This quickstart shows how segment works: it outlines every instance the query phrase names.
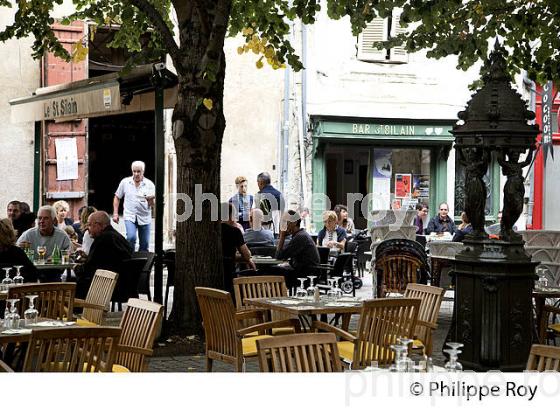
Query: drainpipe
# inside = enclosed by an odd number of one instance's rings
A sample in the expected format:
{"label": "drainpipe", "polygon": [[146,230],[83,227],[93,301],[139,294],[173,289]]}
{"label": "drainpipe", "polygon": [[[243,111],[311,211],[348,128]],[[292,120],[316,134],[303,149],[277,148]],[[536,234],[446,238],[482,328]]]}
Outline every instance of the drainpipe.
{"label": "drainpipe", "polygon": [[301,182],[300,187],[300,202],[302,206],[305,206],[305,200],[307,189],[306,166],[306,161],[304,140],[307,133],[308,126],[307,121],[307,85],[306,81],[307,65],[307,34],[306,25],[302,23],[301,27],[302,45],[302,52],[301,50],[303,68],[301,76],[301,113],[299,139],[299,149]]}
{"label": "drainpipe", "polygon": [[289,145],[289,112],[290,106],[289,102],[290,94],[290,69],[286,68],[284,74],[284,101],[282,133],[282,146],[281,150],[282,154],[281,183],[283,195],[286,195],[288,184],[288,167]]}

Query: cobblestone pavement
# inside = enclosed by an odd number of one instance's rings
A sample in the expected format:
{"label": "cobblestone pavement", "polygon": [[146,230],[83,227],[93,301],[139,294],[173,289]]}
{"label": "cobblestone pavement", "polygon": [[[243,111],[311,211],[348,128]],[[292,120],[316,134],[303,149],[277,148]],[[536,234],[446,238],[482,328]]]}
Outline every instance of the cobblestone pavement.
{"label": "cobblestone pavement", "polygon": [[[186,355],[155,357],[149,359],[148,371],[153,372],[205,372],[205,357],[203,353],[202,355]],[[433,354],[432,356],[434,364],[442,366],[445,362],[445,358],[442,353],[442,347],[450,326],[453,304],[452,299],[445,298],[440,311],[440,315],[438,321],[438,327],[433,334],[434,340]],[[357,292],[357,296],[364,298],[371,298],[372,292],[371,276],[367,275],[364,279],[364,287]],[[234,371],[233,366],[214,360],[213,367],[213,372],[230,372]],[[246,360],[246,372],[258,372],[258,364],[256,358]],[[355,315],[350,324],[350,329],[355,329],[357,326],[357,315]]]}

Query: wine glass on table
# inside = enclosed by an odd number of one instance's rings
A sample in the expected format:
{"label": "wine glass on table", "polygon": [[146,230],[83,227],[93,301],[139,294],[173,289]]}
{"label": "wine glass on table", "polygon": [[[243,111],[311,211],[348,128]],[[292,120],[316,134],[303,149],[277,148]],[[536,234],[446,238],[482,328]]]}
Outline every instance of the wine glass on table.
{"label": "wine glass on table", "polygon": [[25,295],[27,296],[25,297],[29,299],[29,307],[24,312],[25,326],[29,326],[37,323],[39,313],[37,309],[35,307],[34,302],[38,295]]}
{"label": "wine glass on table", "polygon": [[[9,313],[5,317],[5,327],[11,329],[15,329],[19,328],[19,324],[20,316],[17,310],[16,304],[19,302],[19,299],[8,299],[7,302],[10,306]],[[6,310],[8,310],[8,306],[7,304]]]}
{"label": "wine glass on table", "polygon": [[10,270],[13,268],[7,267],[5,268],[3,268],[5,272],[5,276],[1,283],[1,287],[3,291],[7,291],[9,286],[13,285],[13,281],[10,277]]}
{"label": "wine glass on table", "polygon": [[15,268],[17,272],[15,278],[14,276],[13,281],[14,285],[20,285],[24,283],[24,278],[21,274],[21,268],[23,268],[23,265],[15,265],[14,268]]}
{"label": "wine glass on table", "polygon": [[314,279],[317,277],[311,275],[306,277],[310,279],[310,285],[307,289],[307,297],[311,299],[313,299],[315,292],[316,287],[314,285]]}
{"label": "wine glass on table", "polygon": [[328,278],[327,281],[330,288],[327,293],[327,300],[333,301],[336,300],[335,282],[333,278]]}
{"label": "wine glass on table", "polygon": [[300,280],[300,285],[296,290],[296,295],[295,293],[296,298],[304,298],[307,296],[307,292],[304,286],[304,281],[305,283],[306,278],[298,278],[299,282]]}
{"label": "wine glass on table", "polygon": [[46,260],[46,253],[47,249],[46,246],[39,245],[38,247],[37,245],[37,251],[38,257],[37,264],[45,264]]}
{"label": "wine glass on table", "polygon": [[341,288],[339,286],[339,282],[341,278],[342,277],[333,277],[334,283],[335,299],[339,299],[343,297],[343,292]]}

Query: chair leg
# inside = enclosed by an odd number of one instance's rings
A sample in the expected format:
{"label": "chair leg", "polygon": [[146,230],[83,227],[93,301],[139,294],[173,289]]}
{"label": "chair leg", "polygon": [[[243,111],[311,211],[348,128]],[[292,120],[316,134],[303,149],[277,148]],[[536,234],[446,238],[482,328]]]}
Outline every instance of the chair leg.
{"label": "chair leg", "polygon": [[211,359],[207,357],[206,360],[206,371],[208,372],[212,372],[213,363],[213,359]]}
{"label": "chair leg", "polygon": [[244,363],[244,358],[242,357],[238,359],[236,365],[236,372],[245,372]]}

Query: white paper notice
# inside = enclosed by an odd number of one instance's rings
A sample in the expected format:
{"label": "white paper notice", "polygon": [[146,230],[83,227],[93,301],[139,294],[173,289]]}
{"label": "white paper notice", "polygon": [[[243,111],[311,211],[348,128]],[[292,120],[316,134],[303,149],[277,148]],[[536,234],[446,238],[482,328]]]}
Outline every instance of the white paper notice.
{"label": "white paper notice", "polygon": [[57,165],[57,180],[74,180],[78,179],[78,160],[76,138],[60,138],[55,140]]}
{"label": "white paper notice", "polygon": [[373,193],[372,204],[372,209],[379,209],[381,210],[386,209],[390,209],[390,188],[391,178],[373,178],[372,195]]}

